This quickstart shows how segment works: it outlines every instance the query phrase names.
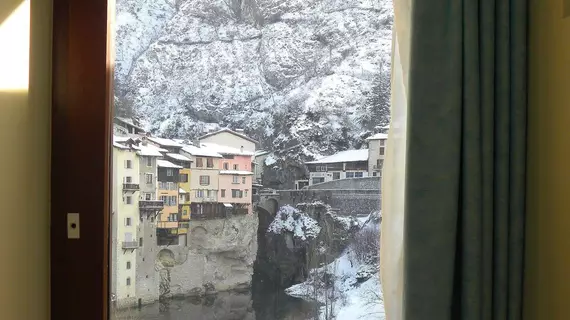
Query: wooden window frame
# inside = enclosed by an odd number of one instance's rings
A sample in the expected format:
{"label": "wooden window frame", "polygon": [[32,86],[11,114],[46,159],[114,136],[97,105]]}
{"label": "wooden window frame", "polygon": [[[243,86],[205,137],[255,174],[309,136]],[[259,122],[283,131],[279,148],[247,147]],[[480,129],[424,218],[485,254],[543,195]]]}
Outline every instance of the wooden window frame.
{"label": "wooden window frame", "polygon": [[[114,13],[114,0],[91,0],[87,1],[53,0],[52,23],[52,113],[51,180],[50,281],[51,319],[109,320],[109,260],[110,246],[109,235],[110,209],[111,157],[113,65],[111,24]],[[67,213],[80,213],[80,239],[67,239]],[[79,181],[85,188],[76,188]]]}

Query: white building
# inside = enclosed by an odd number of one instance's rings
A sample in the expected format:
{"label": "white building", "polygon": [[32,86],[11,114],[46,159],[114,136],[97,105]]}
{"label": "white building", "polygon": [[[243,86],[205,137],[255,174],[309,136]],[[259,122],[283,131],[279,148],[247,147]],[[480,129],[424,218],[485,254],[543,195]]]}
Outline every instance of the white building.
{"label": "white building", "polygon": [[386,146],[387,142],[388,134],[384,133],[378,133],[366,139],[368,143],[369,148],[368,165],[368,170],[371,176],[381,176],[384,161],[386,152]]}
{"label": "white building", "polygon": [[139,159],[136,150],[125,144],[119,143],[120,139],[116,139],[113,143],[113,162],[112,211],[112,252],[112,278],[111,289],[115,297],[118,306],[136,305],[136,252],[138,248],[137,227],[139,220],[139,194],[140,190],[139,181]]}
{"label": "white building", "polygon": [[369,156],[369,149],[361,149],[359,150],[348,150],[337,153],[333,155],[324,157],[316,161],[306,162],[309,172],[309,185],[341,179],[364,177],[369,177],[369,166],[368,162]]}
{"label": "white building", "polygon": [[207,143],[211,143],[223,146],[230,146],[239,149],[243,149],[245,151],[253,153],[256,151],[256,146],[258,142],[244,134],[243,130],[233,130],[225,128],[218,131],[212,132],[199,137],[199,144]]}

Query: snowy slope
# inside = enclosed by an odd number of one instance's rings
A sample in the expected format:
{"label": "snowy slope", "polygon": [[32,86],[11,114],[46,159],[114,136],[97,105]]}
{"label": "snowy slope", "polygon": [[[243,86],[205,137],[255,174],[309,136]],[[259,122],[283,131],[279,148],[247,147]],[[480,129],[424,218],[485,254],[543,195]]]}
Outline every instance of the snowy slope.
{"label": "snowy slope", "polygon": [[[160,136],[190,138],[217,127],[245,128],[248,134],[259,140],[267,150],[277,150],[301,144],[304,148],[293,151],[304,157],[314,158],[361,145],[362,135],[372,128],[363,128],[358,120],[362,115],[362,107],[376,79],[389,76],[391,29],[393,12],[390,0],[117,0],[116,72],[117,98],[121,105],[132,107],[146,128]],[[238,15],[225,4],[237,1],[248,5]]]}
{"label": "snowy slope", "polygon": [[[385,314],[379,277],[377,273],[362,283],[358,283],[357,279],[361,273],[375,271],[366,266],[358,264],[351,258],[349,253],[345,253],[332,263],[326,266],[313,271],[313,272],[332,271],[336,274],[335,286],[341,296],[332,308],[337,320],[351,320],[356,319],[369,320],[385,320]],[[310,300],[315,299],[314,286],[310,280],[286,289],[286,293],[292,296]],[[318,301],[324,304],[324,295],[321,291],[317,298]],[[322,319],[324,311],[320,312]]]}

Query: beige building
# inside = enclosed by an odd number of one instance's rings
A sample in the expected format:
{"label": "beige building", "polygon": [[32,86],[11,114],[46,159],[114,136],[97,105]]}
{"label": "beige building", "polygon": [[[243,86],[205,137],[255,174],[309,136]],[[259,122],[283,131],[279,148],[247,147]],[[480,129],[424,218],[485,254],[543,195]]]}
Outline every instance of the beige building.
{"label": "beige building", "polygon": [[209,133],[199,137],[200,144],[205,143],[211,143],[224,146],[229,146],[240,149],[243,148],[244,151],[255,153],[256,149],[257,141],[251,138],[244,134],[243,130],[231,130],[226,128],[218,131]]}
{"label": "beige building", "polygon": [[188,199],[191,204],[190,210],[191,214],[191,219],[207,216],[216,215],[219,211],[218,205],[219,197],[219,183],[220,161],[224,156],[208,148],[201,148],[191,145],[184,145],[181,150],[181,154],[191,159],[190,176],[190,187]]}
{"label": "beige building", "polygon": [[137,151],[129,146],[114,141],[113,146],[113,159],[112,212],[111,235],[112,247],[111,252],[113,264],[112,269],[111,292],[115,295],[117,306],[136,305],[136,252],[138,248],[137,227],[139,220],[139,161]]}
{"label": "beige building", "polygon": [[385,157],[388,134],[384,133],[378,133],[366,139],[368,143],[369,148],[368,163],[368,168],[369,176],[381,176],[382,170],[383,165]]}

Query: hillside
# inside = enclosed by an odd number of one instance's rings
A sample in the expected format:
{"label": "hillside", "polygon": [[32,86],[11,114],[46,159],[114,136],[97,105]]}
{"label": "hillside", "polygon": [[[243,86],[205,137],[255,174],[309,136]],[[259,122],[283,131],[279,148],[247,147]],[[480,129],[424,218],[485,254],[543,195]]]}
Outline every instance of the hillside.
{"label": "hillside", "polygon": [[260,141],[263,148],[277,151],[296,146],[289,153],[294,158],[310,158],[350,148],[359,148],[364,138],[378,126],[385,124],[388,99],[392,19],[393,13],[391,1],[383,0],[117,0],[115,100],[120,115],[135,116],[152,133],[166,137],[191,138],[218,127],[244,128],[248,134]]}

